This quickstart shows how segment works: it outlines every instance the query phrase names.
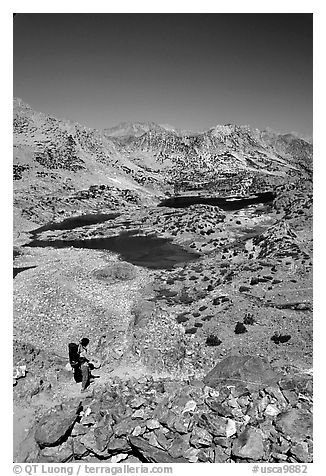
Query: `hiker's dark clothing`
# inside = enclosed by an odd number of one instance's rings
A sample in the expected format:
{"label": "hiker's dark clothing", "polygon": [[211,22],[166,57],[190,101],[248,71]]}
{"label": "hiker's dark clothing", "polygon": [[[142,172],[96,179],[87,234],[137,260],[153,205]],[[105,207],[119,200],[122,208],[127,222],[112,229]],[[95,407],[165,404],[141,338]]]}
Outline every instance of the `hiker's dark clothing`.
{"label": "hiker's dark clothing", "polygon": [[87,348],[79,344],[78,348],[79,362],[80,370],[82,378],[82,390],[86,389],[88,386],[90,382],[90,372],[89,361],[87,357]]}
{"label": "hiker's dark clothing", "polygon": [[82,382],[82,376],[81,367],[79,363],[78,365],[77,365],[73,367],[74,377],[75,382],[78,383]]}
{"label": "hiker's dark clothing", "polygon": [[69,359],[72,370],[73,368],[74,375],[74,379],[77,383],[82,381],[82,377],[81,373],[79,357],[78,350],[79,346],[78,345],[74,343],[70,343],[68,346],[69,352]]}
{"label": "hiker's dark clothing", "polygon": [[77,382],[82,382],[82,390],[86,389],[90,382],[90,364],[87,355],[87,348],[80,342],[78,345],[74,343],[70,343],[68,347],[69,349],[69,360],[74,373],[74,380]]}
{"label": "hiker's dark clothing", "polygon": [[90,368],[88,362],[84,362],[83,364],[82,362],[80,369],[81,369],[82,379],[82,390],[86,389],[88,386],[90,382]]}

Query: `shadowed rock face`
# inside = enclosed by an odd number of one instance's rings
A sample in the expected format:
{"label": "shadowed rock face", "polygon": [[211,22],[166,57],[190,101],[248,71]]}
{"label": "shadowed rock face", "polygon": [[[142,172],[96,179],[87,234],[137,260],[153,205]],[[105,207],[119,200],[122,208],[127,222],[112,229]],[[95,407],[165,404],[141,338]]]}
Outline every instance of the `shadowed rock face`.
{"label": "shadowed rock face", "polygon": [[180,457],[175,458],[169,455],[169,453],[161,449],[156,448],[148,443],[146,440],[140,437],[130,437],[129,440],[133,448],[135,448],[138,453],[144,458],[146,462],[153,463],[187,463],[188,461],[187,459]]}
{"label": "shadowed rock face", "polygon": [[35,440],[41,448],[48,447],[57,446],[65,439],[77,420],[78,414],[81,410],[81,404],[79,404],[75,410],[67,411],[62,411],[52,412],[43,416],[36,426],[35,433]]}

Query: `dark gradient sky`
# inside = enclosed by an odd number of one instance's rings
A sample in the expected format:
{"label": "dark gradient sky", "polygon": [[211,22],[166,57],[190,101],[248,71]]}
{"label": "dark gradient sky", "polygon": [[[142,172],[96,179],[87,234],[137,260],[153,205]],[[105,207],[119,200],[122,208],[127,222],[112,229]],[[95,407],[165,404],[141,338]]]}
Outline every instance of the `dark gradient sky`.
{"label": "dark gradient sky", "polygon": [[153,121],[186,129],[200,130],[224,123],[246,124],[260,128],[270,127],[278,131],[295,131],[306,136],[312,136],[312,14],[294,14],[16,14],[14,21],[14,95],[20,97],[34,108],[54,116],[74,120],[90,127],[101,128],[113,126],[123,121]]}

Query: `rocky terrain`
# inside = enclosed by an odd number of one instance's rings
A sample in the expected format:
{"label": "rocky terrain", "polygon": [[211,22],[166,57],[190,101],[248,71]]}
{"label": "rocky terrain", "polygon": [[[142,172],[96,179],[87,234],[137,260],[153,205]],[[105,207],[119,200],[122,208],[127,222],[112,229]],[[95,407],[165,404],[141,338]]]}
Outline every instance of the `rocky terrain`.
{"label": "rocky terrain", "polygon": [[293,377],[278,375],[262,358],[245,356],[225,359],[210,372],[203,381],[194,379],[176,380],[146,376],[125,380],[115,377],[107,379],[106,387],[95,388],[81,403],[77,397],[66,399],[40,416],[22,443],[20,457],[24,462],[64,462],[80,460],[84,462],[104,462],[190,463],[203,462],[216,463],[265,461],[272,462],[312,462],[312,417],[311,413],[312,387],[311,377],[305,374]]}
{"label": "rocky terrain", "polygon": [[[14,99],[14,367],[26,364],[26,376],[14,380],[14,459],[18,462],[56,461],[157,462],[312,462],[312,144],[293,135],[254,130],[246,126],[224,125],[198,134],[152,123],[126,123],[100,132],[37,112],[20,100]],[[88,393],[80,395],[80,385],[75,383],[68,365],[67,345],[88,335],[92,353],[101,363]],[[193,198],[176,209],[163,201],[174,196]],[[228,206],[214,204],[215,197],[224,197]],[[259,198],[261,192],[271,192],[268,199]]]}

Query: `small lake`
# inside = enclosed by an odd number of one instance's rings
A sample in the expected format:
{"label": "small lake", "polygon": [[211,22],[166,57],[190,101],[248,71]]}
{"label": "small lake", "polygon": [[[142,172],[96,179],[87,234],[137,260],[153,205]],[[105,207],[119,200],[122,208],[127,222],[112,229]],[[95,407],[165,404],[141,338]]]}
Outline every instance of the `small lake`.
{"label": "small lake", "polygon": [[45,231],[66,230],[71,230],[76,228],[95,224],[102,223],[109,220],[112,220],[120,216],[120,213],[112,213],[108,214],[86,214],[72,217],[65,219],[60,222],[55,223],[49,223],[29,232],[34,236],[40,233]]}
{"label": "small lake", "polygon": [[199,258],[200,254],[189,251],[182,247],[172,242],[172,240],[164,238],[159,238],[153,235],[145,236],[135,235],[136,231],[129,231],[127,232],[121,232],[118,236],[83,240],[35,240],[24,246],[35,247],[47,247],[64,248],[69,247],[90,249],[105,250],[118,253],[122,260],[129,262],[133,264],[151,269],[170,269],[176,266]]}
{"label": "small lake", "polygon": [[201,204],[217,206],[225,211],[233,211],[242,209],[254,204],[265,203],[271,202],[276,196],[273,192],[265,192],[263,193],[257,193],[256,195],[249,197],[228,197],[224,198],[218,197],[189,196],[179,196],[166,199],[161,202],[158,206],[177,208],[185,208],[197,204]]}
{"label": "small lake", "polygon": [[27,270],[30,269],[36,268],[36,266],[31,266],[27,267],[14,267],[13,270],[13,278],[15,278],[19,273]]}

